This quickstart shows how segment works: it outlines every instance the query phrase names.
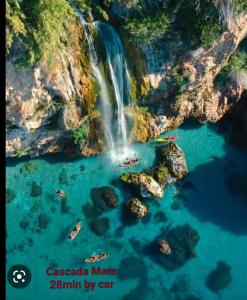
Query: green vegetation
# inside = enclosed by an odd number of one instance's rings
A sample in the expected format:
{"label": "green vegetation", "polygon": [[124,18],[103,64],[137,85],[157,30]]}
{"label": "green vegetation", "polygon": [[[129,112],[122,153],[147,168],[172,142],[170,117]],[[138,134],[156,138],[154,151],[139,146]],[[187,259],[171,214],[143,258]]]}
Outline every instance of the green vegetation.
{"label": "green vegetation", "polygon": [[122,182],[130,184],[132,183],[133,184],[137,184],[139,180],[139,173],[137,173],[131,172],[133,173],[125,173],[121,174],[119,178]]}
{"label": "green vegetation", "polygon": [[27,32],[26,30],[25,23],[25,16],[22,12],[19,7],[18,1],[7,1],[6,4],[6,48],[7,54],[12,45],[14,39],[19,37],[21,36],[25,36]]}
{"label": "green vegetation", "polygon": [[171,14],[174,15],[174,21],[172,29],[180,33],[181,37],[187,42],[188,46],[197,47],[210,45],[213,41],[220,33],[222,29],[219,19],[219,12],[212,1],[202,0],[196,0],[198,1],[190,0],[187,1],[179,0],[177,1],[169,1],[168,9],[169,9]]}
{"label": "green vegetation", "polygon": [[66,31],[66,27],[70,25],[71,21],[75,20],[75,15],[72,9],[66,0],[32,0],[34,1],[20,0],[16,1],[12,0],[7,0],[6,7],[6,17],[7,21],[6,32],[6,40],[7,52],[9,52],[15,38],[20,38],[25,45],[26,50],[25,57],[20,63],[25,66],[32,64],[38,60],[43,59],[47,61],[50,64],[56,55],[58,50],[62,47],[62,40],[67,40]]}
{"label": "green vegetation", "polygon": [[124,26],[124,28],[129,35],[129,38],[132,43],[137,46],[142,47],[146,45],[151,44],[158,40],[158,39],[162,38],[167,31],[169,23],[169,17],[163,12],[159,11],[155,13],[157,14],[144,16],[137,18],[129,19]]}
{"label": "green vegetation", "polygon": [[184,88],[186,84],[186,79],[183,75],[183,74],[179,65],[177,65],[173,68],[172,73],[172,84],[175,85],[176,94],[179,95],[181,94],[184,89]]}
{"label": "green vegetation", "polygon": [[83,122],[76,128],[72,129],[72,135],[76,144],[79,144],[85,142],[88,138],[90,130],[90,126],[88,118],[87,120]]}
{"label": "green vegetation", "polygon": [[246,70],[247,72],[247,52],[239,50],[237,50],[231,57],[229,60],[228,64],[225,66],[224,71],[224,72],[231,73],[238,73],[239,71]]}
{"label": "green vegetation", "polygon": [[200,41],[202,45],[203,46],[207,46],[211,45],[214,40],[218,37],[221,30],[221,25],[218,23],[214,23],[216,24],[205,24],[202,28],[200,37]]}
{"label": "green vegetation", "polygon": [[96,19],[101,19],[108,22],[109,18],[107,11],[104,9],[108,7],[110,3],[106,0],[102,2],[103,1],[97,0],[72,0],[73,4],[79,9],[83,12],[84,16],[89,16],[93,15]]}
{"label": "green vegetation", "polygon": [[15,156],[19,158],[24,156],[28,155],[29,147],[25,147],[27,148],[22,148],[18,150],[15,152]]}
{"label": "green vegetation", "polygon": [[218,87],[227,84],[225,83],[229,83],[229,76],[233,76],[237,74],[241,71],[243,71],[247,72],[247,54],[246,50],[247,46],[247,39],[245,39],[240,45],[239,47],[233,54],[228,61],[225,66],[217,76],[215,80],[216,83]]}
{"label": "green vegetation", "polygon": [[154,169],[152,174],[154,179],[160,184],[162,184],[166,183],[169,177],[169,170],[165,165],[161,164],[159,164],[159,165],[154,168],[156,169]]}

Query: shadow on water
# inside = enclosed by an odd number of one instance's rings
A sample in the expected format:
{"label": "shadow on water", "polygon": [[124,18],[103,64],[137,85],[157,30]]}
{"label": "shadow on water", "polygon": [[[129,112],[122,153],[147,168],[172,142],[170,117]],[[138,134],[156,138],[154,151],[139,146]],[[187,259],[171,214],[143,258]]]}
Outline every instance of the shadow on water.
{"label": "shadow on water", "polygon": [[23,163],[27,162],[31,160],[33,161],[42,159],[45,161],[46,161],[51,164],[70,163],[80,161],[84,158],[79,156],[73,157],[69,157],[62,153],[54,153],[52,154],[47,154],[43,156],[36,158],[31,158],[28,156],[20,158],[7,158],[6,161],[6,166],[9,167],[13,167],[19,164],[19,163]]}
{"label": "shadow on water", "polygon": [[[195,185],[198,191],[190,194],[189,200],[184,202],[185,207],[194,215],[203,222],[211,222],[221,227],[225,230],[229,231],[237,235],[242,235],[247,233],[247,220],[246,216],[247,208],[247,157],[246,152],[242,152],[228,145],[225,145],[225,155],[222,157],[213,158],[204,164],[200,165],[190,172],[186,179],[187,180]],[[216,130],[219,133],[217,126],[210,126],[212,130]]]}
{"label": "shadow on water", "polygon": [[203,125],[196,120],[192,118],[190,118],[186,120],[187,121],[183,123],[179,128],[183,130],[196,130],[203,126]]}

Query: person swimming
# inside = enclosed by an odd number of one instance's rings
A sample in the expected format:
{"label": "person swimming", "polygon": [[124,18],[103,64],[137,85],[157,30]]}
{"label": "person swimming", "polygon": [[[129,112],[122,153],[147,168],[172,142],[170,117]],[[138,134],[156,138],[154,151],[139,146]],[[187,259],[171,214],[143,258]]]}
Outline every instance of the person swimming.
{"label": "person swimming", "polygon": [[60,196],[62,198],[67,199],[67,196],[64,191],[60,190],[56,190],[56,194]]}

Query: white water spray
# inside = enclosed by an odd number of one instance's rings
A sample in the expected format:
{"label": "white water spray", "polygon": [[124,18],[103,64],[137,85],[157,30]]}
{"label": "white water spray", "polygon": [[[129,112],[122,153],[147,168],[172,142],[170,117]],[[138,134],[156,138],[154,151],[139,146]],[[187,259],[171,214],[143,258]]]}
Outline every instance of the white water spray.
{"label": "white water spray", "polygon": [[[107,145],[110,151],[111,160],[120,162],[133,155],[132,151],[128,147],[126,124],[124,110],[124,106],[130,104],[130,87],[128,70],[121,41],[115,30],[109,25],[102,22],[95,22],[89,25],[80,12],[71,2],[70,4],[79,17],[83,26],[89,49],[89,56],[94,76],[98,83],[100,88],[100,108],[102,113],[102,117],[104,125],[104,132]],[[107,63],[109,68],[112,85],[113,85],[114,99],[111,99],[106,80],[105,79],[98,65],[98,58],[95,50],[94,43],[89,26],[91,26],[99,32],[103,44],[105,48],[107,59]],[[115,117],[112,108],[114,105],[113,100],[115,100],[117,113]]]}

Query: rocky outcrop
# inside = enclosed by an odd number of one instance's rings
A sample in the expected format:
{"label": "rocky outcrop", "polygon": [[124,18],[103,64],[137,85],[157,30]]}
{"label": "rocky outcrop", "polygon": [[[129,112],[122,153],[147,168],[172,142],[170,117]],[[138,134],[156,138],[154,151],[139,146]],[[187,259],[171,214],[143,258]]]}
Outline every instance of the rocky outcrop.
{"label": "rocky outcrop", "polygon": [[163,146],[157,147],[156,161],[154,166],[149,172],[158,183],[165,187],[170,183],[178,179],[182,179],[188,173],[188,169],[185,157],[183,152],[181,148],[177,144],[173,142],[169,142],[169,143]]}
{"label": "rocky outcrop", "polygon": [[114,189],[110,186],[105,186],[97,188],[92,188],[91,191],[91,197],[96,210],[101,211],[107,211],[117,206],[118,198]]}
{"label": "rocky outcrop", "polygon": [[164,195],[164,191],[162,187],[150,176],[144,173],[125,173],[120,176],[120,180],[126,184],[130,185],[132,187],[139,192],[140,195],[144,198],[154,198],[154,199],[158,198],[162,198]]}
{"label": "rocky outcrop", "polygon": [[246,150],[247,150],[247,117],[246,119],[247,113],[247,89],[242,95],[241,99],[239,101],[233,109],[226,113],[220,121],[219,124],[223,129],[229,132],[228,136],[231,142],[240,147]]}
{"label": "rocky outcrop", "polygon": [[159,249],[162,254],[167,255],[171,254],[171,249],[169,245],[166,240],[162,239],[160,239],[157,241],[159,248]]}
{"label": "rocky outcrop", "polygon": [[164,195],[164,191],[168,184],[178,179],[182,179],[188,172],[188,170],[184,154],[181,148],[174,142],[170,142],[165,145],[158,148],[157,151],[156,161],[154,167],[147,171],[147,173],[142,172],[140,173],[136,173],[132,172],[128,173],[124,173],[120,176],[120,180],[131,187],[136,191],[144,198],[162,198]]}
{"label": "rocky outcrop", "polygon": [[37,156],[52,152],[70,152],[72,148],[74,152],[86,152],[97,153],[97,150],[89,151],[91,147],[97,146],[98,141],[97,136],[94,132],[98,127],[92,130],[91,136],[95,139],[93,146],[90,142],[84,144],[82,149],[76,146],[72,137],[71,130],[78,127],[82,121],[88,114],[93,106],[96,98],[96,94],[93,79],[91,75],[91,67],[86,54],[86,49],[83,45],[83,31],[80,23],[72,23],[68,31],[68,41],[65,48],[56,54],[55,59],[49,67],[45,61],[38,61],[35,65],[23,68],[17,65],[16,60],[20,57],[19,45],[13,46],[18,49],[12,49],[12,54],[7,57],[6,64],[6,113],[7,121],[6,144],[6,156],[21,156],[26,155]]}
{"label": "rocky outcrop", "polygon": [[128,209],[133,216],[137,218],[141,218],[145,217],[148,213],[148,207],[137,198],[132,198],[134,199],[130,199],[127,204]]}
{"label": "rocky outcrop", "polygon": [[178,127],[186,119],[190,117],[197,119],[200,123],[213,122],[219,121],[227,111],[231,109],[241,96],[245,87],[243,82],[237,83],[221,90],[216,90],[214,82],[217,75],[225,65],[240,43],[247,36],[247,13],[245,12],[235,17],[228,26],[228,30],[222,33],[222,35],[212,44],[210,48],[202,48],[194,55],[181,57],[178,66],[181,76],[185,79],[186,83],[183,88],[183,91],[178,95],[174,96],[174,88],[168,89],[164,80],[172,76],[172,71],[171,66],[165,66],[163,71],[167,74],[163,79],[159,81],[157,88],[152,90],[147,96],[142,98],[140,102],[142,105],[149,106],[152,111],[155,109],[155,114],[166,114],[167,118],[167,129],[163,128],[164,132],[172,128]]}
{"label": "rocky outcrop", "polygon": [[163,162],[163,165],[166,165],[171,175],[176,178],[179,179],[183,178],[188,172],[188,170],[184,154],[182,150],[176,143],[172,142],[169,143],[159,148],[159,160]]}
{"label": "rocky outcrop", "polygon": [[155,245],[157,257],[160,263],[163,267],[169,271],[173,271],[179,268],[185,264],[188,260],[194,258],[196,255],[194,250],[200,238],[198,232],[194,229],[188,225],[184,225],[182,226],[178,226],[174,228],[165,230],[159,238],[155,241]]}

